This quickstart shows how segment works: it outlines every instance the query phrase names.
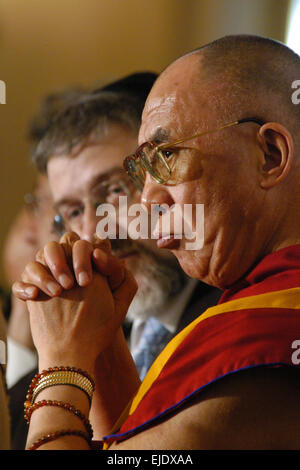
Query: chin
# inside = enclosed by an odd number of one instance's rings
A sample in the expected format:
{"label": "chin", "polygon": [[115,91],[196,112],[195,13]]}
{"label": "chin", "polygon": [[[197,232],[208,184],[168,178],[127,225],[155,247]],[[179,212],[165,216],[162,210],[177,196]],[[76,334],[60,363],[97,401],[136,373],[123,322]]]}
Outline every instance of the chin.
{"label": "chin", "polygon": [[181,267],[188,276],[220,289],[224,290],[236,281],[240,277],[233,275],[229,276],[229,272],[223,268],[221,274],[221,269],[212,269],[212,265],[211,261],[212,257],[211,253],[207,254],[201,253],[201,257],[199,251],[174,250],[173,252],[179,261]]}
{"label": "chin", "polygon": [[173,252],[177,259],[180,265],[183,270],[189,277],[203,281],[209,283],[205,279],[209,274],[209,266],[210,256],[199,256],[199,251],[175,250],[171,252]]}

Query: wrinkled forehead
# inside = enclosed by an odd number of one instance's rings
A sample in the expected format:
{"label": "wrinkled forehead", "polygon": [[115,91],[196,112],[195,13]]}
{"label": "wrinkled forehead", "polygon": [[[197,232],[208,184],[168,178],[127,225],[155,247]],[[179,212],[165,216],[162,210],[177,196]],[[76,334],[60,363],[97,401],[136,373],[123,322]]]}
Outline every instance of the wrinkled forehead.
{"label": "wrinkled forehead", "polygon": [[193,128],[198,129],[202,118],[199,112],[205,105],[206,96],[201,89],[199,77],[199,58],[188,56],[180,59],[167,68],[161,75],[150,92],[145,105],[142,117],[142,122],[139,135],[139,144],[153,139],[156,135],[161,134],[166,135],[166,140],[176,138],[180,135],[193,132]]}

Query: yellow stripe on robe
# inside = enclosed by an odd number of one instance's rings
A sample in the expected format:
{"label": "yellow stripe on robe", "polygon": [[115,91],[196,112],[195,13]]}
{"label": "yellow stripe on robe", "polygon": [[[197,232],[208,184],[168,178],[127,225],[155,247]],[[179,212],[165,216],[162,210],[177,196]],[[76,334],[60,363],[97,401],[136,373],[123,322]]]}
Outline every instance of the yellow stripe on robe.
{"label": "yellow stripe on robe", "polygon": [[188,335],[195,326],[202,321],[213,316],[225,313],[236,311],[249,309],[272,308],[284,308],[295,309],[300,308],[300,287],[246,297],[226,302],[209,308],[191,323],[175,337],[170,341],[162,352],[153,363],[132,402],[129,412],[129,416],[134,412],[142,398],[147,392],[160,373],[163,367],[176,349]]}

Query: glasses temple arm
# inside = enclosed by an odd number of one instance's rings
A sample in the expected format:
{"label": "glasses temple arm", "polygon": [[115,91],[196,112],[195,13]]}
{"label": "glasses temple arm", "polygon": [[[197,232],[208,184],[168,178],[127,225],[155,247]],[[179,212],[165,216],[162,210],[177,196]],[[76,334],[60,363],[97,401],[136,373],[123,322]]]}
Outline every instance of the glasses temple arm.
{"label": "glasses temple arm", "polygon": [[188,138],[179,139],[179,140],[171,142],[164,144],[158,144],[156,148],[161,149],[167,148],[171,145],[176,145],[187,141],[197,137],[210,134],[222,129],[236,125],[237,125],[248,122],[252,122],[256,123],[261,126],[265,123],[261,120],[257,118],[245,118],[227,124],[217,128],[207,131],[199,133],[196,134]]}

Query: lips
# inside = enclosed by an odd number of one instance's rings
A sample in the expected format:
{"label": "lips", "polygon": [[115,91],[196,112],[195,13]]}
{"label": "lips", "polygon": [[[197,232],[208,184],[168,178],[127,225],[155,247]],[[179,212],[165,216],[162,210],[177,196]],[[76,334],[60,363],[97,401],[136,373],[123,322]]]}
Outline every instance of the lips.
{"label": "lips", "polygon": [[180,243],[180,239],[175,239],[174,236],[169,236],[167,237],[162,237],[157,240],[157,246],[158,248],[175,249],[179,247]]}

